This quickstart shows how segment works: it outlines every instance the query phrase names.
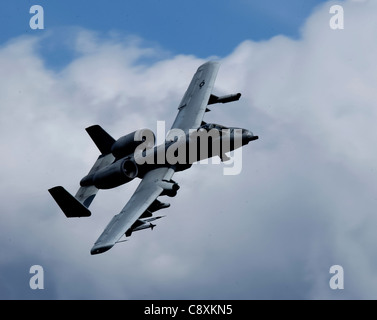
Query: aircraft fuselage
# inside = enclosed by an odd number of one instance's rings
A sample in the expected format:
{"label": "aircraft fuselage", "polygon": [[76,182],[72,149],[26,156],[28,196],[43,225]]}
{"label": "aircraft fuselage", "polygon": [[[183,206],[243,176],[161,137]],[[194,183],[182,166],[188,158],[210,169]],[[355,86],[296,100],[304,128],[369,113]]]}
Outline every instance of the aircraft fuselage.
{"label": "aircraft fuselage", "polygon": [[[248,130],[240,128],[229,128],[215,124],[205,124],[198,129],[185,133],[181,130],[177,129],[171,130],[167,135],[165,143],[155,146],[144,137],[154,137],[153,133],[150,135],[138,136],[140,143],[135,149],[133,153],[119,159],[115,159],[113,163],[99,170],[93,174],[89,174],[81,180],[80,185],[85,186],[93,185],[99,189],[111,189],[126,183],[132,180],[136,177],[143,178],[146,172],[159,167],[172,167],[177,171],[182,171],[191,167],[193,163],[219,155],[223,162],[229,159],[226,154],[247,144],[251,141],[259,138],[255,136]],[[121,149],[117,148],[117,154],[122,154]],[[126,144],[124,148],[128,147]]]}

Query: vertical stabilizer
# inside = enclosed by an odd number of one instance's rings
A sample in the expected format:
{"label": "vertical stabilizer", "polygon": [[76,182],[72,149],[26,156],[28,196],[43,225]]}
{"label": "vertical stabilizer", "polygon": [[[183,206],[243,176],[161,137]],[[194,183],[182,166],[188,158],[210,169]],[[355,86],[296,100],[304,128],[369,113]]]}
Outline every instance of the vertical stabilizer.
{"label": "vertical stabilizer", "polygon": [[115,139],[108,134],[101,126],[97,125],[94,125],[87,128],[86,129],[86,130],[91,138],[98,148],[100,150],[101,154],[106,155],[111,153],[111,148],[114,143],[115,143]]}

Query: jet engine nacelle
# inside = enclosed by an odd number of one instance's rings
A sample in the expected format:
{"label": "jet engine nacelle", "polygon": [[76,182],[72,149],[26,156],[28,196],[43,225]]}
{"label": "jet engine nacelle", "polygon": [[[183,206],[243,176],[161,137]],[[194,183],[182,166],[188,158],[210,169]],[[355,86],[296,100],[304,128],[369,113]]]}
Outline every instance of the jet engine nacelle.
{"label": "jet engine nacelle", "polygon": [[81,186],[88,186],[93,185],[99,189],[109,189],[114,188],[130,181],[137,177],[138,173],[138,167],[136,163],[130,158],[125,158],[127,159],[122,159],[115,162],[109,166],[102,169],[98,171],[92,175],[89,175],[83,178],[80,183]]}
{"label": "jet engine nacelle", "polygon": [[148,129],[141,129],[136,131],[135,131],[124,136],[120,138],[112,145],[111,149],[111,153],[118,159],[123,158],[134,153],[136,148],[141,144],[144,143],[146,149],[153,147],[155,142],[155,136],[153,132]]}

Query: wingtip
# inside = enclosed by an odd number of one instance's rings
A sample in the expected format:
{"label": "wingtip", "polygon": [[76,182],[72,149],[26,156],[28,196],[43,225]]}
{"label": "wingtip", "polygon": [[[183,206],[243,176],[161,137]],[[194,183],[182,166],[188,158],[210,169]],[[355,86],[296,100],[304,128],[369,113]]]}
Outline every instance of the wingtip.
{"label": "wingtip", "polygon": [[103,253],[107,251],[113,247],[113,245],[106,245],[104,246],[94,246],[91,250],[91,255],[94,255]]}
{"label": "wingtip", "polygon": [[221,61],[215,60],[210,60],[206,62],[201,65],[198,69],[208,66],[217,66],[219,67],[221,63],[219,62]]}

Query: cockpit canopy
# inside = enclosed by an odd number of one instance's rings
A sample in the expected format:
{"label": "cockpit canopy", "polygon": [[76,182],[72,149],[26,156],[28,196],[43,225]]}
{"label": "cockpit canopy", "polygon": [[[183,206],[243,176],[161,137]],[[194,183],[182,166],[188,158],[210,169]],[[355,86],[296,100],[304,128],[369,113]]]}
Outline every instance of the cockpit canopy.
{"label": "cockpit canopy", "polygon": [[209,123],[207,123],[203,125],[198,128],[198,130],[203,129],[207,131],[209,131],[213,129],[215,129],[221,132],[221,130],[225,129],[229,129],[229,128],[219,124]]}

